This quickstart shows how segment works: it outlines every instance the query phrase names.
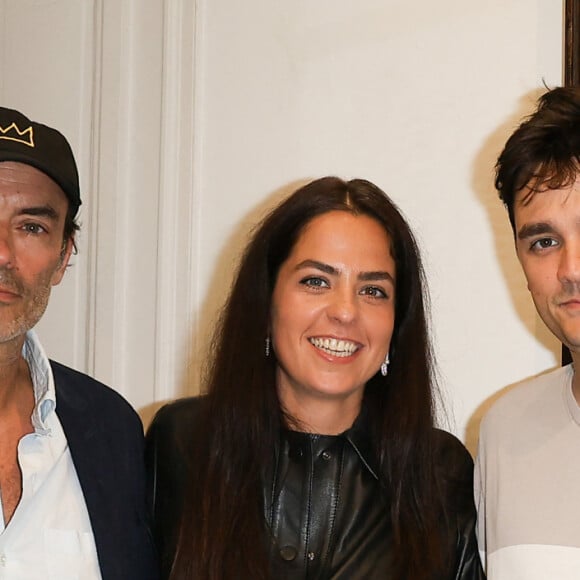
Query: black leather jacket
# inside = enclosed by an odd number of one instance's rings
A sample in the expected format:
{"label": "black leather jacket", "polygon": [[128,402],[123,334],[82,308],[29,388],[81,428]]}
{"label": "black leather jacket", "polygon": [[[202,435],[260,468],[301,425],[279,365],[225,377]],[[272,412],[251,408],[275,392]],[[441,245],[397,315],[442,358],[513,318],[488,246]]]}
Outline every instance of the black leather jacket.
{"label": "black leather jacket", "polygon": [[[338,436],[322,436],[283,430],[276,452],[276,459],[264,482],[264,514],[275,542],[271,554],[273,578],[291,580],[315,579],[320,580],[393,580],[392,570],[391,527],[388,495],[379,483],[378,472],[368,432],[360,416],[351,429]],[[147,457],[152,507],[154,514],[154,533],[162,561],[162,578],[167,578],[175,552],[180,514],[187,478],[180,450],[198,411],[200,399],[190,398],[167,405],[156,416],[147,435]],[[474,531],[476,515],[471,490],[473,464],[470,456],[459,441],[447,433],[439,431],[441,467],[458,483],[448,511],[456,526],[456,537],[449,549],[454,561],[452,576],[440,580],[479,580],[484,578],[479,559]]]}

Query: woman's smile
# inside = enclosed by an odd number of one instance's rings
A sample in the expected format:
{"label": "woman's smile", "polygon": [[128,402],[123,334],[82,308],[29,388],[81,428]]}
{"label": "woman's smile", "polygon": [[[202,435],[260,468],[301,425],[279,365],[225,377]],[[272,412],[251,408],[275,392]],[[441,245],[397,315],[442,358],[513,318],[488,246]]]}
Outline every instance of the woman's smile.
{"label": "woman's smile", "polygon": [[318,349],[327,354],[337,357],[348,357],[354,354],[361,346],[361,345],[351,341],[343,339],[331,338],[311,337],[313,338],[309,338],[310,343]]}

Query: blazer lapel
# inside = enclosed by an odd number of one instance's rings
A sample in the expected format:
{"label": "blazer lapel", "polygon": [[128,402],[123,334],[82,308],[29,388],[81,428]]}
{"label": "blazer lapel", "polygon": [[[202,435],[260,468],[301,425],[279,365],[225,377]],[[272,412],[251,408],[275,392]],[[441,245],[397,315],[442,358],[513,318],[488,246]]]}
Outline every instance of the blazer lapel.
{"label": "blazer lapel", "polygon": [[158,574],[155,551],[149,525],[145,499],[145,479],[143,437],[140,419],[127,403],[110,389],[88,377],[51,361],[56,385],[56,411],[65,433],[89,514],[103,580],[157,580]]}
{"label": "blazer lapel", "polygon": [[84,497],[93,531],[100,566],[103,579],[113,577],[107,571],[110,565],[109,559],[116,551],[114,534],[110,534],[108,529],[110,522],[115,520],[115,508],[110,491],[112,486],[108,481],[109,470],[105,467],[109,462],[110,454],[107,433],[103,433],[95,413],[86,397],[80,396],[77,387],[61,377],[58,367],[53,367],[56,390],[56,411],[66,436],[71,455]]}

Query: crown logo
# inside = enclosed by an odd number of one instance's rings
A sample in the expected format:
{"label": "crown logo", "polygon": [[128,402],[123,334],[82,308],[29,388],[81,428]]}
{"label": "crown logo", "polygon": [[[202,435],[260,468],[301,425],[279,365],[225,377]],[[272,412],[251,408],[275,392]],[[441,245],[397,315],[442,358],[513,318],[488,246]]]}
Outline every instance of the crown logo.
{"label": "crown logo", "polygon": [[21,131],[17,126],[15,122],[5,128],[0,125],[0,140],[7,140],[17,142],[35,148],[32,125],[26,129]]}

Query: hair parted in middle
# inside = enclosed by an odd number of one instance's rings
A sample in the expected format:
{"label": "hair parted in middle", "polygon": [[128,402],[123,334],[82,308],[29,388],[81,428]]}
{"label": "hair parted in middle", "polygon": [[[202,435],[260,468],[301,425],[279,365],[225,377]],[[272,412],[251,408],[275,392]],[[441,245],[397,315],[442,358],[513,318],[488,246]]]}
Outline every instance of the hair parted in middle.
{"label": "hair parted in middle", "polygon": [[[394,329],[391,342],[389,371],[386,377],[378,370],[365,387],[364,404],[368,407],[375,452],[381,468],[381,481],[389,493],[395,543],[399,546],[401,578],[425,579],[444,564],[447,536],[441,532],[442,510],[441,491],[435,470],[434,447],[434,395],[436,391],[426,312],[426,288],[418,247],[405,218],[387,195],[371,182],[360,179],[345,181],[336,177],[325,177],[306,184],[275,207],[256,227],[240,261],[237,274],[215,330],[206,371],[207,406],[192,438],[192,454],[196,459],[195,472],[185,507],[172,579],[199,577],[214,580],[235,577],[269,579],[268,548],[262,493],[262,475],[272,463],[272,450],[282,427],[292,423],[292,417],[284,417],[276,390],[276,358],[274,349],[267,358],[264,354],[264,340],[268,337],[272,296],[280,267],[289,256],[304,229],[315,217],[335,210],[368,216],[377,221],[388,235],[396,268],[396,296]],[[263,545],[256,538],[265,537]]]}

